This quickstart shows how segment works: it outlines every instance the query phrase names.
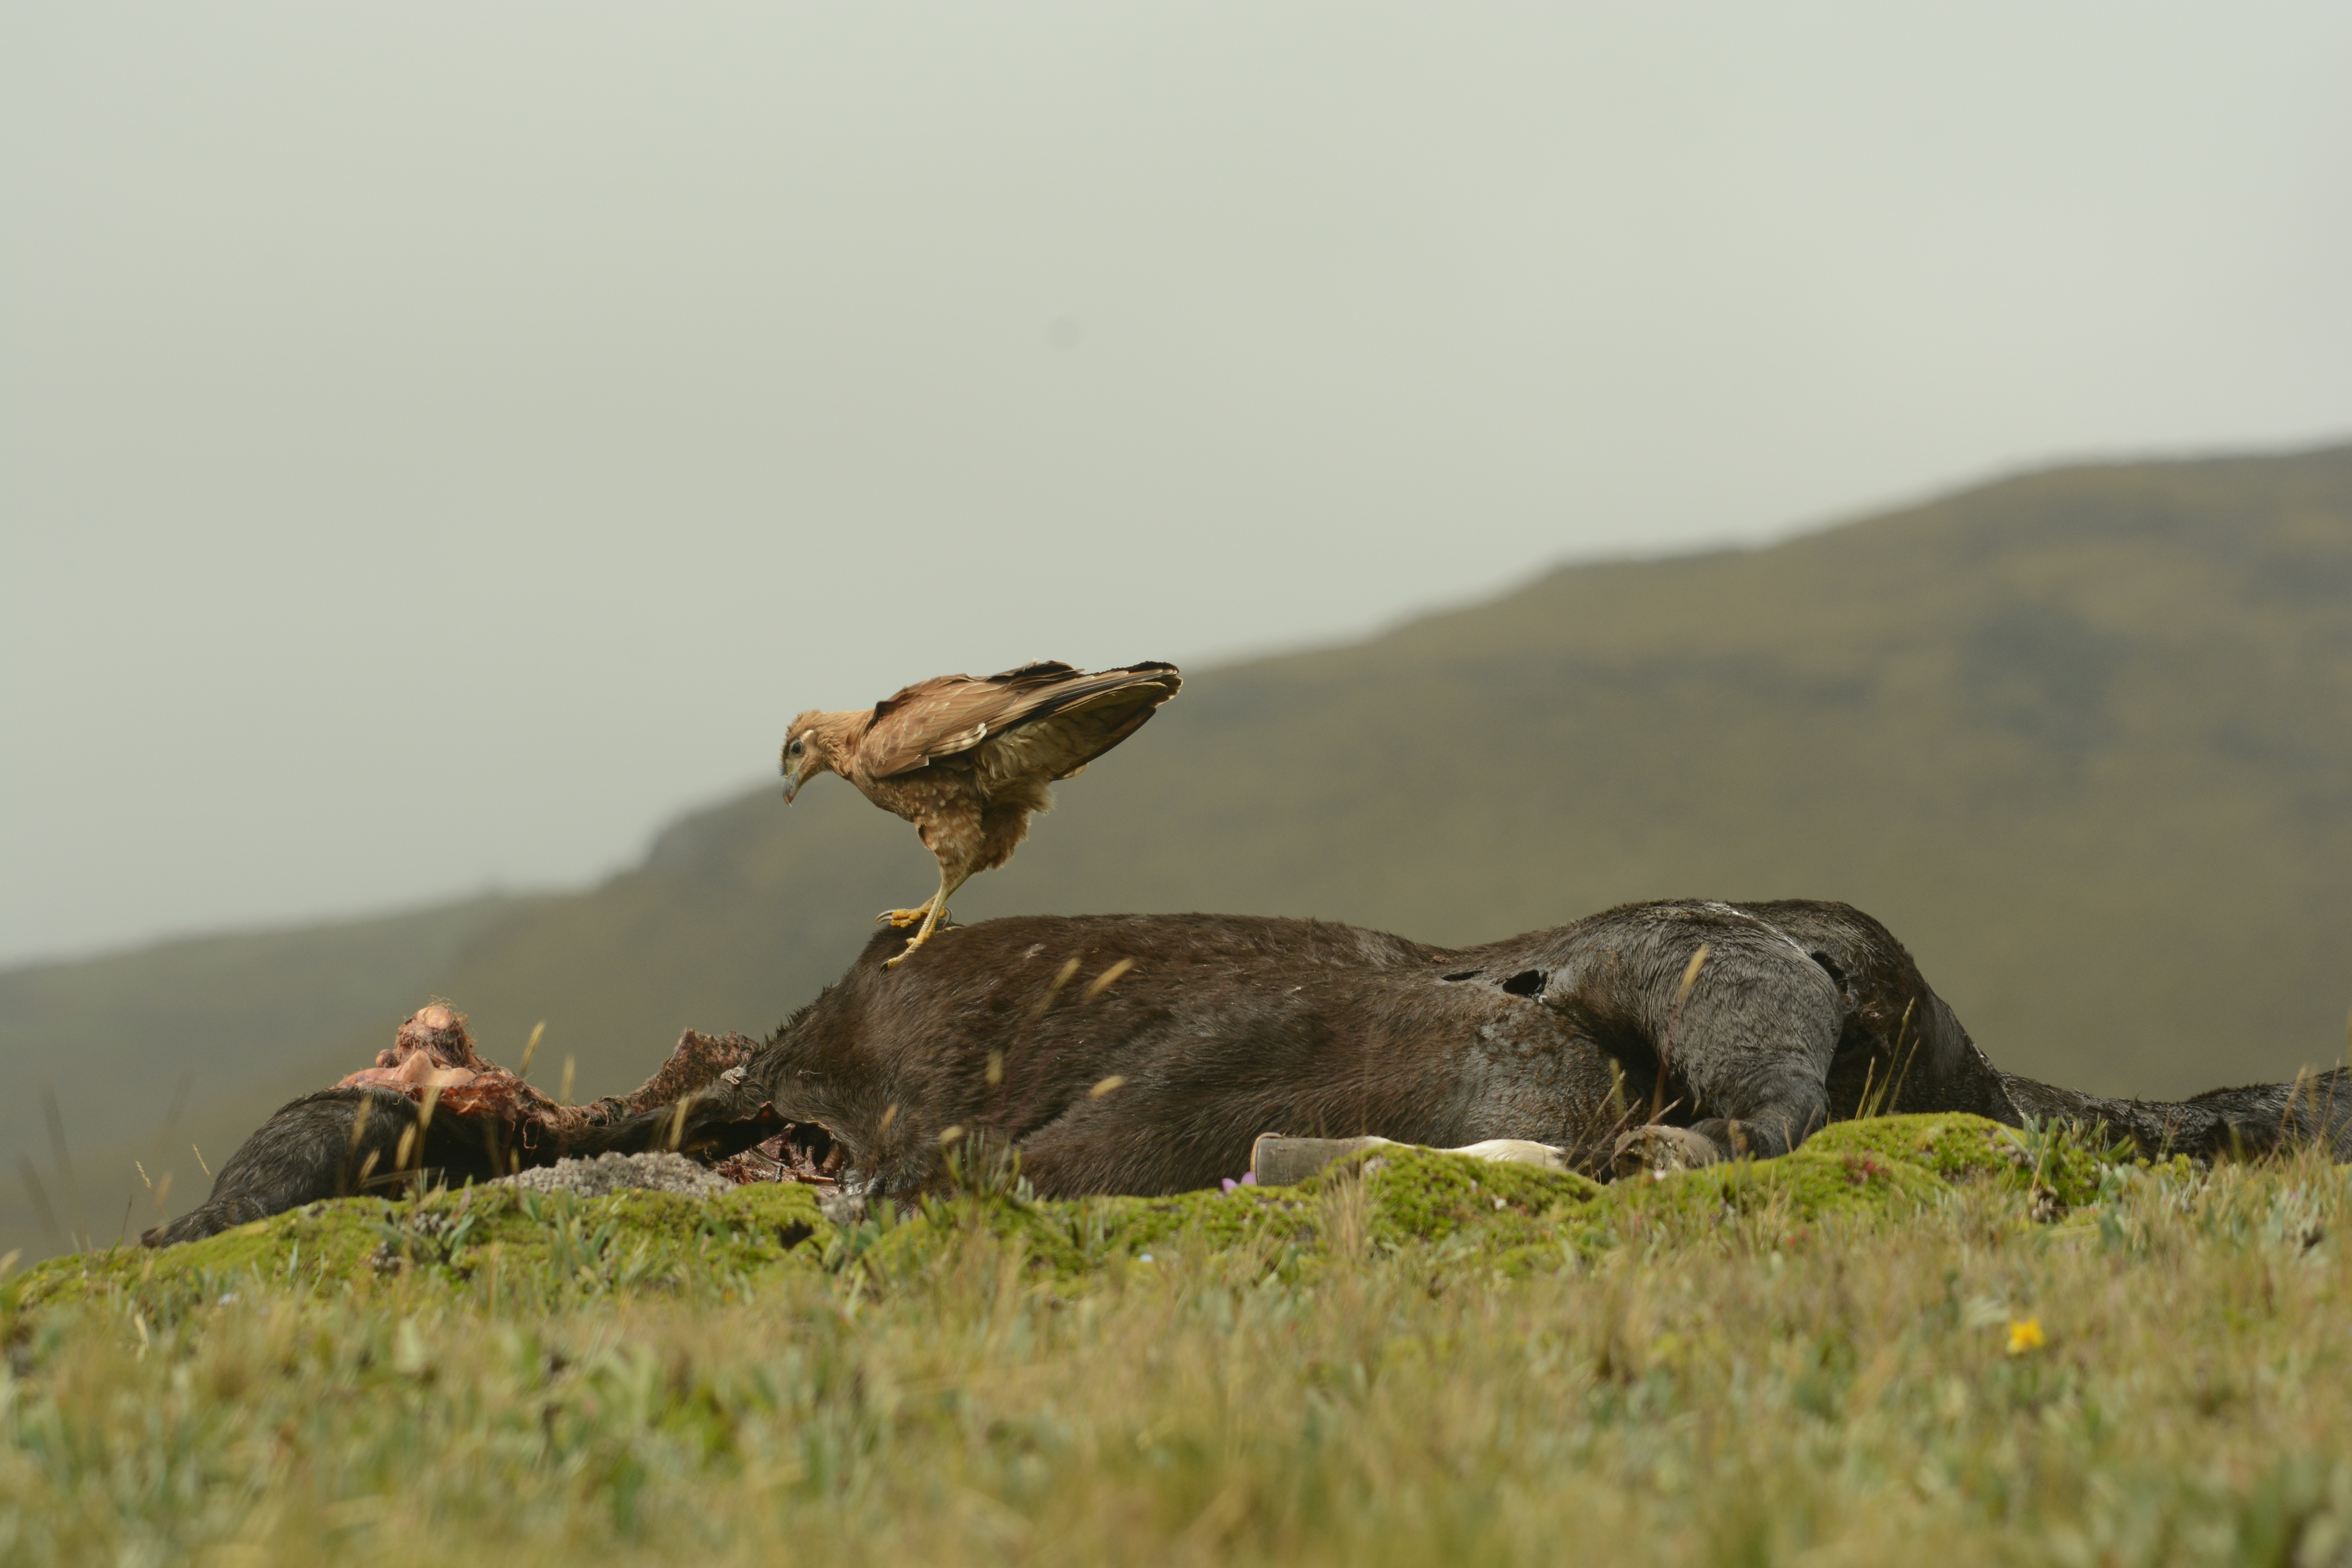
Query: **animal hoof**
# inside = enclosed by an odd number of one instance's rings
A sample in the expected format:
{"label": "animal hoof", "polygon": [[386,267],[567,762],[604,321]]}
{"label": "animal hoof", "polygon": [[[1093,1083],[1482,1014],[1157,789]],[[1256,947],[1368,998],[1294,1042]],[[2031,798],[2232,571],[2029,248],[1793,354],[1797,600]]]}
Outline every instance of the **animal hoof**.
{"label": "animal hoof", "polygon": [[1689,1130],[1663,1124],[1651,1124],[1628,1130],[1616,1140],[1611,1163],[1613,1174],[1621,1179],[1648,1173],[1655,1176],[1717,1163],[1722,1155],[1711,1141]]}

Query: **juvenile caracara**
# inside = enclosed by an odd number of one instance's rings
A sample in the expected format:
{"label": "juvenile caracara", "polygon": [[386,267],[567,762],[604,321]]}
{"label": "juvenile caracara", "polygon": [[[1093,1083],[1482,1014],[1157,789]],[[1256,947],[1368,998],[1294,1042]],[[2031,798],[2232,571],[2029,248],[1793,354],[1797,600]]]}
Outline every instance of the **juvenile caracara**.
{"label": "juvenile caracara", "polygon": [[943,676],[908,686],[867,710],[803,712],[790,726],[781,760],[787,805],[806,780],[827,771],[846,778],[871,801],[914,823],[940,866],[940,885],[926,904],[877,916],[900,928],[921,922],[907,948],[888,962],[894,966],[920,946],[947,914],[948,900],[971,875],[1006,863],[1026,834],[1030,814],[1050,808],[1050,784],[1071,777],[1136,731],[1181,687],[1176,666],[1155,662],[1095,672],[1045,660],[989,677]]}

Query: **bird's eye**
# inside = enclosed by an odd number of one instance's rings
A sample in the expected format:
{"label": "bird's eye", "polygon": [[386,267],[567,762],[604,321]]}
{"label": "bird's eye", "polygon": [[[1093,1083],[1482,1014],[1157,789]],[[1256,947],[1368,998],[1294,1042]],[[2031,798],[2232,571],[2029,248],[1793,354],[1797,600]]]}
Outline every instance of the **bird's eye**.
{"label": "bird's eye", "polygon": [[804,744],[800,741],[796,740],[790,742],[788,749],[788,753],[796,756],[801,754]]}

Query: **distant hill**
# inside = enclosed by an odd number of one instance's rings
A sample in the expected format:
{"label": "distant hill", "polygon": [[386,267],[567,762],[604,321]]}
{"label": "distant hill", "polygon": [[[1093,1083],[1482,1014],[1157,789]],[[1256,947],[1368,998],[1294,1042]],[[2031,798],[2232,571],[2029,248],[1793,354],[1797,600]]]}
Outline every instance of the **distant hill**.
{"label": "distant hill", "polygon": [[[1208,910],[1319,914],[1452,943],[1559,922],[1618,901],[1667,896],[1844,898],[1888,921],[2000,1065],[2102,1092],[2171,1096],[2340,1059],[2352,998],[2352,445],[2304,454],[2056,468],[1760,549],[1561,569],[1490,604],[1423,618],[1360,645],[1192,672],[1184,695],[1129,744],[1070,786],[1017,860],[958,896],[960,920],[1026,910]],[[0,974],[0,1039],[20,1068],[0,1135],[58,1184],[28,1079],[55,1079],[91,1226],[110,1240],[134,1192],[133,1230],[152,1216],[128,1162],[151,1147],[176,1171],[175,1210],[205,1184],[158,1133],[184,1072],[196,1075],[182,1120],[215,1160],[283,1094],[362,1063],[406,1010],[438,994],[467,1011],[492,1056],[510,1062],[535,1020],[550,1023],[537,1079],[576,1057],[583,1095],[635,1083],[683,1026],[765,1032],[847,963],[878,909],[919,899],[933,874],[910,829],[824,780],[788,811],[769,789],[677,824],[637,868],[587,893],[456,908],[339,928],[225,939]],[[18,1193],[0,1245],[46,1249]]]}

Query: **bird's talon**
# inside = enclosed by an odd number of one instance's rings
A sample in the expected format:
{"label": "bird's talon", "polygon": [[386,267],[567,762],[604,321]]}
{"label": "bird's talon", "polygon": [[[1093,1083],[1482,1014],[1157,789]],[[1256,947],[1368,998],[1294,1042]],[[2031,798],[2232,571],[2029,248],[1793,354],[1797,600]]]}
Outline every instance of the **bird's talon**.
{"label": "bird's talon", "polygon": [[887,910],[876,916],[877,923],[887,923],[896,928],[902,928],[920,922],[929,912],[928,906],[909,910]]}

